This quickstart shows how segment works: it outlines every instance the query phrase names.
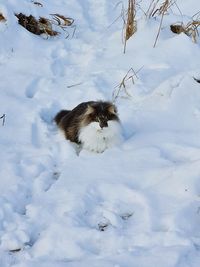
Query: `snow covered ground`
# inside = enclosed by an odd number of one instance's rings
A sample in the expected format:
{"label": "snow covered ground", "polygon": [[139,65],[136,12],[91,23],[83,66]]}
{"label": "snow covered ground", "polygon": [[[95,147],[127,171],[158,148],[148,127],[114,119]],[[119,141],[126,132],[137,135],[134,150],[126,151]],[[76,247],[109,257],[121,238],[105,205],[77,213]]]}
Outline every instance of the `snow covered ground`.
{"label": "snow covered ground", "polygon": [[[139,8],[137,14],[138,31],[127,43],[126,54],[123,53],[122,34],[122,19],[115,21],[121,11],[117,0],[57,0],[41,1],[43,7],[36,5],[29,0],[1,0],[0,11],[8,21],[0,23],[0,116],[6,114],[5,124],[0,126],[0,267],[84,267],[88,266],[99,267],[200,267],[200,85],[192,77],[200,78],[200,42],[195,43],[185,34],[175,35],[170,30],[169,24],[182,21],[188,22],[194,14],[200,10],[200,2],[196,0],[178,0],[177,4],[181,13],[175,5],[164,18],[163,25],[156,47],[153,48],[161,17],[147,19]],[[101,154],[94,154],[84,151],[77,155],[72,145],[64,139],[52,122],[54,115],[62,108],[69,109],[84,101],[102,99],[111,100],[115,88],[131,67],[136,71],[141,69],[134,78],[135,83],[127,82],[129,97],[122,91],[116,101],[123,128],[124,142],[119,146],[108,150]],[[20,12],[37,17],[57,13],[74,18],[76,27],[75,34],[72,38],[73,29],[69,29],[70,38],[66,39],[63,31],[60,36],[48,39],[34,35],[19,25],[14,14]],[[147,10],[150,1],[139,2],[142,9]]]}

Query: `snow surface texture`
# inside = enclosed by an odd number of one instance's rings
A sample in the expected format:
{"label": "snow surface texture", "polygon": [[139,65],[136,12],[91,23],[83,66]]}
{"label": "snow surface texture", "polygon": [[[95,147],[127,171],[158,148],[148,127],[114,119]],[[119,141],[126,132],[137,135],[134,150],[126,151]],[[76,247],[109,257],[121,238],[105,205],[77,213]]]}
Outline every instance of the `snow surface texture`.
{"label": "snow surface texture", "polygon": [[[122,23],[120,19],[113,23],[120,13],[119,1],[109,0],[72,0],[42,1],[43,8],[27,0],[2,0],[0,4],[0,10],[7,19],[6,23],[0,23],[0,116],[6,114],[5,125],[0,128],[0,267],[89,267],[196,267],[200,266],[200,85],[192,77],[200,78],[200,43],[194,44],[189,37],[183,34],[175,35],[168,29],[171,23],[186,20],[200,9],[200,0],[179,0],[177,3],[183,15],[175,8],[164,18],[162,30],[155,49],[153,46],[161,18],[147,20],[138,9],[138,32],[128,41],[126,54],[123,54],[123,46],[121,42],[121,33]],[[128,83],[127,88],[131,98],[122,93],[116,102],[123,127],[124,141],[119,146],[108,149],[103,154],[96,154],[83,151],[77,156],[74,147],[64,139],[52,122],[54,115],[62,108],[69,109],[84,101],[103,99],[110,100],[115,87],[131,67],[136,71],[142,67],[134,84]],[[64,35],[47,39],[32,34],[18,24],[14,12],[37,16],[47,16],[52,13],[58,13],[74,18],[77,27],[74,38],[65,39]],[[143,1],[140,5],[145,9],[151,1]]]}

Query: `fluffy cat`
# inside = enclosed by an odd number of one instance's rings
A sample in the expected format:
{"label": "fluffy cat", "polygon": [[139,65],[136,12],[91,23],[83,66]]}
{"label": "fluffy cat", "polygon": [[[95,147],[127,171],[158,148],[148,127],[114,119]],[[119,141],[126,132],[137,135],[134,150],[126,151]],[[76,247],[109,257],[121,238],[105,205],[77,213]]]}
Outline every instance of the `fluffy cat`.
{"label": "fluffy cat", "polygon": [[119,118],[117,114],[117,110],[115,106],[111,102],[99,101],[90,101],[88,102],[84,102],[75,107],[73,110],[62,110],[56,115],[54,119],[60,129],[63,130],[66,138],[67,139],[80,145],[84,149],[98,153],[102,153],[106,149],[120,143],[121,139],[121,130]]}

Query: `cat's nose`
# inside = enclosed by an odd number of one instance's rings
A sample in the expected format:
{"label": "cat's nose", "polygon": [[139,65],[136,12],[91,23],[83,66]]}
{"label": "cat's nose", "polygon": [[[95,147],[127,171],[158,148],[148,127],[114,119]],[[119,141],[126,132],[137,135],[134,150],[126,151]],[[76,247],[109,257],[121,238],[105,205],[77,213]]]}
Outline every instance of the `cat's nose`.
{"label": "cat's nose", "polygon": [[106,122],[101,122],[100,125],[101,128],[108,127],[108,123]]}

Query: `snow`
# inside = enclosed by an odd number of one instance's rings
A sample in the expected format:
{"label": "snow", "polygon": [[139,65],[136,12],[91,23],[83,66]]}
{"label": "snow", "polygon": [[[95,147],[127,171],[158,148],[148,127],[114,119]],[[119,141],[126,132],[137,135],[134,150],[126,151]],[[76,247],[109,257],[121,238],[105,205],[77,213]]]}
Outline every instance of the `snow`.
{"label": "snow", "polygon": [[[184,34],[176,35],[171,32],[169,27],[171,23],[190,20],[191,16],[200,10],[200,3],[196,0],[180,0],[176,2],[182,13],[175,7],[164,17],[163,26],[156,47],[153,48],[160,21],[160,17],[147,19],[139,8],[137,18],[138,31],[128,41],[125,55],[123,51],[122,36],[122,20],[113,21],[119,16],[121,8],[117,1],[77,0],[70,1],[58,0],[41,1],[44,7],[40,7],[27,0],[8,0],[0,2],[0,11],[6,16],[7,22],[0,22],[0,116],[6,114],[5,125],[0,127],[0,267],[7,267],[74,267],[99,266],[110,267],[198,267],[200,263],[200,86],[192,77],[200,78],[200,46]],[[71,109],[81,102],[100,99],[111,100],[117,86],[130,68],[138,72],[133,85],[131,80],[127,81],[128,97],[124,90],[120,91],[116,103],[123,129],[123,142],[98,154],[82,150],[78,156],[73,145],[65,139],[51,120],[60,109]],[[74,37],[70,27],[68,39],[62,30],[60,36],[48,39],[32,34],[18,24],[15,16],[17,12],[39,16],[47,16],[53,13],[59,13],[75,19],[76,29]],[[141,1],[140,5],[146,11],[150,1]]]}

